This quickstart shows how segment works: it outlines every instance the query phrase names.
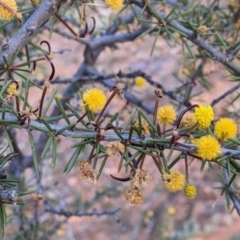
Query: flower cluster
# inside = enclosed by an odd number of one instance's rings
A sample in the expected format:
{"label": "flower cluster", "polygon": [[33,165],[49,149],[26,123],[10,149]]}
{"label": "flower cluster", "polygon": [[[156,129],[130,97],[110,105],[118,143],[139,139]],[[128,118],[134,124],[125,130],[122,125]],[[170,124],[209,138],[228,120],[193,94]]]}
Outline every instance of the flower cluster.
{"label": "flower cluster", "polygon": [[[158,107],[159,98],[162,97],[162,94],[156,94],[157,99],[155,110],[156,115],[153,119],[153,125],[145,115],[140,124],[134,121],[133,116],[128,124],[135,130],[141,128],[142,133],[146,135],[149,134],[153,136],[153,131],[156,131],[155,124],[155,119],[164,126],[157,125],[157,130],[160,129],[154,136],[159,137],[159,132],[162,134],[163,138],[174,146],[175,143],[179,143],[179,146],[188,147],[188,145],[184,146],[185,142],[177,142],[182,138],[188,137],[190,141],[195,144],[195,148],[190,147],[189,156],[199,158],[204,161],[213,161],[221,156],[222,151],[220,142],[236,137],[237,133],[237,125],[234,120],[227,118],[220,118],[214,125],[214,113],[212,107],[209,105],[192,106],[178,115],[177,120],[177,114],[172,105]],[[132,180],[132,187],[124,193],[125,199],[135,205],[142,203],[144,196],[140,188],[148,186],[150,180],[152,179],[147,168],[143,166],[146,155],[151,151],[150,149],[156,147],[158,151],[158,146],[154,142],[142,150],[144,151],[135,157],[134,161],[129,161],[130,173],[127,178],[112,177],[117,180],[122,181]],[[187,160],[185,162],[186,176],[177,170],[166,170],[165,167],[168,164],[165,158],[160,156],[153,150],[150,155],[162,174],[163,184],[168,191],[173,192],[183,191],[186,197],[193,198],[197,195],[197,190],[195,186],[188,183],[189,175]],[[116,131],[120,130],[112,122],[105,128],[97,126],[102,122],[102,116],[104,111],[110,102],[114,95],[110,96],[108,100],[102,90],[95,88],[83,92],[80,106],[85,112],[90,111],[94,113],[101,111],[97,117],[97,121],[91,121],[95,124],[99,137],[100,130],[104,132],[114,129]],[[120,170],[126,154],[133,156],[131,149],[132,145],[131,139],[126,141],[124,137],[121,141],[114,141],[107,144],[105,151],[100,150],[105,158],[115,156],[118,152],[121,156],[121,161],[119,165]],[[89,158],[84,160],[79,163],[79,173],[81,181],[95,182],[98,174],[91,166],[91,160],[94,156],[94,151],[92,151]],[[135,79],[137,85],[141,86],[145,84],[144,79],[139,77]],[[167,129],[166,126],[174,123],[176,121],[176,127]],[[14,92],[14,86],[10,86],[8,93]],[[119,90],[123,91],[123,86],[118,81]],[[112,94],[116,94],[117,87],[115,87]],[[139,146],[135,146],[134,151],[138,151]],[[194,112],[189,111],[195,106]],[[213,125],[215,131],[210,131]],[[172,161],[175,165],[178,161]],[[163,126],[164,131],[160,131]],[[105,140],[101,138],[99,141]]]}
{"label": "flower cluster", "polygon": [[126,191],[124,195],[127,201],[129,201],[134,205],[142,203],[144,196],[140,189],[140,186],[146,187],[152,178],[149,174],[149,170],[145,167],[141,169],[136,169],[135,173],[131,174],[130,173],[130,178],[133,179],[133,184],[134,186]]}

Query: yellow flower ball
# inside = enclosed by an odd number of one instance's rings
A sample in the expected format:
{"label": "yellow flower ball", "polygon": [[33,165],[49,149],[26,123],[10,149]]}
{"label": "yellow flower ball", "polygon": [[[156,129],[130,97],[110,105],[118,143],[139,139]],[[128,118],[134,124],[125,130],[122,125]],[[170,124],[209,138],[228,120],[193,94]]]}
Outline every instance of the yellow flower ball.
{"label": "yellow flower ball", "polygon": [[0,3],[0,19],[5,20],[11,20],[15,15],[14,13],[18,12],[17,11],[17,5],[15,0],[1,0],[2,3],[12,9],[13,12],[10,11],[2,5]]}
{"label": "yellow flower ball", "polygon": [[105,94],[102,90],[95,88],[93,88],[85,91],[82,96],[82,99],[84,103],[88,110],[89,110],[94,113],[101,111],[104,107],[106,103],[107,99]]}
{"label": "yellow flower ball", "polygon": [[209,127],[211,123],[211,122],[214,118],[214,113],[212,107],[209,105],[203,106],[205,105],[200,105],[200,106],[195,108],[195,110],[194,114],[196,118],[198,125],[201,129],[205,129]]}
{"label": "yellow flower ball", "polygon": [[229,118],[220,118],[216,123],[214,129],[214,133],[216,137],[220,140],[225,141],[227,141],[229,137],[233,138],[236,137],[237,133],[237,125],[233,119]]}
{"label": "yellow flower ball", "polygon": [[171,192],[175,192],[179,191],[183,189],[185,184],[185,175],[183,175],[180,171],[176,170],[172,170],[171,172],[170,170],[170,174],[167,173],[162,176],[163,181],[166,188]]}
{"label": "yellow flower ball", "polygon": [[159,122],[166,125],[168,124],[172,124],[176,119],[176,112],[173,107],[169,105],[170,106],[159,107],[157,111],[157,118],[158,122]]}
{"label": "yellow flower ball", "polygon": [[208,136],[203,136],[200,138],[195,140],[195,142],[197,150],[197,155],[203,159],[204,160],[211,161],[218,157],[221,153],[221,147],[219,143],[216,138],[215,138],[210,135],[206,135]]}
{"label": "yellow flower ball", "polygon": [[190,184],[189,184],[185,186],[184,191],[185,196],[189,198],[194,198],[197,194],[197,190],[195,186]]}
{"label": "yellow flower ball", "polygon": [[123,5],[123,1],[121,0],[105,0],[106,4],[113,10],[117,10],[120,9]]}
{"label": "yellow flower ball", "polygon": [[146,83],[146,79],[140,76],[138,77],[136,77],[135,80],[135,85],[138,87],[143,87]]}

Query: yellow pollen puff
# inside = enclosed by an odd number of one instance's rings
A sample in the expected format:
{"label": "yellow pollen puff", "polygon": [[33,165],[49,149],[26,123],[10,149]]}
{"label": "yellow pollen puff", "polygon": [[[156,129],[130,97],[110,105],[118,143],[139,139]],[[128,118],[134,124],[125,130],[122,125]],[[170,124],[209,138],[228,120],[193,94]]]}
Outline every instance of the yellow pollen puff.
{"label": "yellow pollen puff", "polygon": [[201,129],[205,129],[209,127],[211,123],[211,122],[214,118],[214,113],[212,107],[209,105],[203,106],[205,105],[200,105],[200,106],[195,108],[195,110],[194,114],[196,118],[198,125]]}
{"label": "yellow pollen puff", "polygon": [[210,135],[206,135],[208,136],[203,136],[200,138],[195,140],[195,142],[197,150],[197,155],[203,159],[204,160],[211,161],[218,157],[221,153],[221,147],[219,143],[216,138],[215,138]]}
{"label": "yellow pollen puff", "polygon": [[216,123],[214,129],[214,134],[219,140],[223,141],[227,141],[229,137],[232,138],[236,137],[237,131],[237,125],[233,119],[229,118],[220,118]]}
{"label": "yellow pollen puff", "polygon": [[[4,4],[2,5],[0,3],[0,19],[6,20],[10,20],[14,17],[17,12],[17,5],[15,0],[2,0],[0,1]],[[9,8],[13,10],[11,11],[5,7],[3,5],[5,5],[9,7]]]}
{"label": "yellow pollen puff", "polygon": [[138,77],[136,77],[135,80],[135,85],[138,87],[143,87],[146,83],[146,79],[140,76]]}
{"label": "yellow pollen puff", "polygon": [[197,194],[197,190],[195,186],[190,184],[189,184],[185,186],[184,191],[185,196],[189,198],[194,198]]}
{"label": "yellow pollen puff", "polygon": [[165,125],[174,123],[174,122],[176,119],[176,112],[172,106],[171,105],[167,106],[159,107],[157,111],[157,118],[158,122],[162,123],[160,124],[165,124]]}
{"label": "yellow pollen puff", "polygon": [[175,192],[179,191],[183,189],[185,184],[185,175],[183,175],[180,171],[176,170],[172,170],[171,172],[170,170],[170,174],[166,173],[162,176],[163,181],[166,188],[171,192]]}
{"label": "yellow pollen puff", "polygon": [[85,91],[82,96],[82,99],[88,110],[89,110],[94,113],[101,111],[104,107],[106,103],[107,99],[106,96],[102,90],[95,88],[93,88]]}
{"label": "yellow pollen puff", "polygon": [[123,1],[121,0],[105,0],[106,4],[113,10],[117,10],[120,9],[123,5]]}

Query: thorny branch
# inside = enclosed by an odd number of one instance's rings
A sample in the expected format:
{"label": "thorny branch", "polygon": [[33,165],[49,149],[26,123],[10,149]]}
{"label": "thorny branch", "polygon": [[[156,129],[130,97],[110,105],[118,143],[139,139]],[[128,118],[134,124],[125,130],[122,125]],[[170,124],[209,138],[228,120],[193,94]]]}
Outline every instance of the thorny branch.
{"label": "thorny branch", "polygon": [[[81,129],[83,130],[65,130],[58,134],[66,137],[87,139],[91,138],[95,139],[97,136],[97,132],[93,130]],[[130,141],[132,145],[139,146],[151,146],[153,138],[147,135],[143,138],[136,135],[132,135],[131,141]],[[31,122],[28,126],[28,130],[35,130],[45,132],[45,133],[49,131],[46,126],[42,123],[35,120],[31,120]],[[195,153],[195,144],[185,144],[186,147],[182,146],[177,146],[179,145],[174,146],[174,149],[185,153],[189,152],[190,153]],[[4,120],[0,120],[0,123],[11,121],[13,128],[15,123],[18,127],[25,128],[27,126],[21,125],[19,126],[17,118],[11,114],[6,114]],[[114,132],[107,131],[105,135],[101,141],[119,141],[121,140],[118,135]],[[222,154],[233,154],[235,159],[240,159],[240,151],[224,148],[222,148]],[[159,139],[159,148],[172,149],[172,144],[169,138],[169,142],[161,143],[161,139]],[[53,124],[49,124],[53,132],[56,132],[66,127],[62,126]],[[130,135],[126,132],[119,132],[124,140],[128,140]],[[2,118],[2,114],[0,111],[0,119]]]}
{"label": "thorny branch", "polygon": [[[223,53],[208,43],[195,32],[185,27],[176,20],[171,20],[173,21],[168,21],[167,24],[182,33],[183,33],[186,38],[197,46],[206,51],[211,55],[213,60],[221,63],[229,69],[236,76],[240,76],[240,72],[239,68],[232,64],[227,54]],[[166,14],[153,8],[149,5],[146,5],[146,9],[149,14],[155,18],[161,23],[163,18],[164,20],[167,16]],[[143,6],[145,5],[140,2],[138,2],[133,0],[133,3],[141,8],[145,7]]]}
{"label": "thorny branch", "polygon": [[3,56],[8,61],[6,62],[10,62],[12,58],[17,51],[19,49],[20,49],[30,42],[31,39],[33,38],[40,28],[49,18],[61,3],[63,1],[61,0],[44,0],[27,21],[16,34],[15,36],[11,38],[8,42],[4,43],[5,44],[1,46],[0,59],[0,66],[3,67],[4,63]]}

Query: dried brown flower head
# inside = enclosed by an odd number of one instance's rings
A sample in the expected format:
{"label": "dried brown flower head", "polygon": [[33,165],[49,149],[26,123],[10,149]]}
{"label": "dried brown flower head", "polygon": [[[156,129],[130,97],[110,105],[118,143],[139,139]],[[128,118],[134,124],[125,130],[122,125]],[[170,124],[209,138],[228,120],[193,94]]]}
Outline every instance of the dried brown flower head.
{"label": "dried brown flower head", "polygon": [[[149,123],[148,125],[147,121],[143,120],[141,121],[142,133],[145,134],[149,134]],[[136,122],[134,125],[135,127],[139,128],[139,123]]]}
{"label": "dried brown flower head", "polygon": [[188,113],[185,113],[181,121],[180,126],[181,127],[193,127],[197,122],[196,118],[194,114],[195,113],[190,112],[186,112]]}
{"label": "dried brown flower head", "polygon": [[83,159],[85,160],[80,161],[78,165],[79,167],[79,172],[80,180],[86,182],[90,182],[95,184],[97,181],[96,179],[98,172],[93,169],[92,168],[89,162],[88,163],[88,159]]}
{"label": "dried brown flower head", "polygon": [[106,152],[108,156],[114,156],[118,153],[117,152],[123,153],[125,148],[125,147],[122,143],[115,141],[114,142],[110,142],[107,144],[107,148]]}
{"label": "dried brown flower head", "polygon": [[127,201],[128,201],[135,205],[142,203],[144,199],[144,195],[143,194],[139,189],[138,187],[134,186],[134,187],[127,190],[124,194],[125,197]]}
{"label": "dried brown flower head", "polygon": [[141,169],[137,169],[135,175],[133,179],[134,183],[135,186],[139,188],[141,186],[147,187],[145,186],[147,186],[149,182],[152,178],[149,174],[149,169],[145,168]]}

